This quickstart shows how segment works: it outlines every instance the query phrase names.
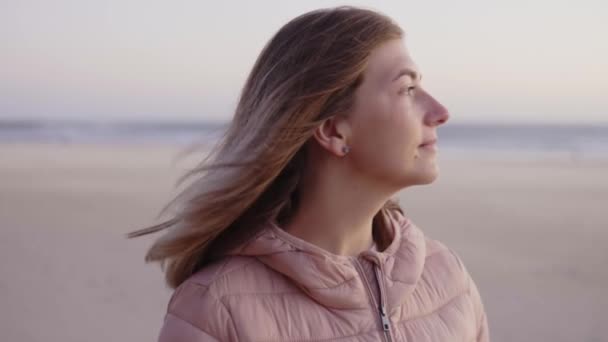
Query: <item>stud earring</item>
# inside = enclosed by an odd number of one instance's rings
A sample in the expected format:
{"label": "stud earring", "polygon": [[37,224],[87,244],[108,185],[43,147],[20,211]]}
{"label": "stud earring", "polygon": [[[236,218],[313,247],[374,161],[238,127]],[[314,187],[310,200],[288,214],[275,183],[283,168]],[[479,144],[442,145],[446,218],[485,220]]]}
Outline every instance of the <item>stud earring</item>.
{"label": "stud earring", "polygon": [[345,155],[349,153],[350,151],[350,147],[348,146],[343,146],[342,149],[342,151]]}

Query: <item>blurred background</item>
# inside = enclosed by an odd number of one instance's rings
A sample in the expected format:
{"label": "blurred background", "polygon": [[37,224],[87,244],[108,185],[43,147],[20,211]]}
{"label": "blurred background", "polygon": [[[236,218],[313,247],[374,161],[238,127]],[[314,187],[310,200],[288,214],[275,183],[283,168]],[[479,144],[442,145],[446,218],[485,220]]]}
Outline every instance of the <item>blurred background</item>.
{"label": "blurred background", "polygon": [[280,27],[293,17],[313,9],[348,4],[380,10],[395,19],[406,30],[406,44],[424,76],[423,86],[451,111],[451,120],[439,130],[440,178],[432,185],[404,190],[400,201],[408,214],[427,234],[442,241],[461,255],[480,289],[487,310],[493,341],[607,341],[608,275],[608,179],[608,3],[599,0],[423,1],[162,1],[144,0],[68,1],[0,0],[0,274],[0,341],[155,341],[171,291],[164,284],[160,267],[143,263],[144,252],[156,236],[127,240],[125,233],[155,223],[158,212],[175,194],[174,181],[197,161],[197,155],[177,159],[178,154],[193,142],[212,143],[231,118],[240,89],[261,48]]}

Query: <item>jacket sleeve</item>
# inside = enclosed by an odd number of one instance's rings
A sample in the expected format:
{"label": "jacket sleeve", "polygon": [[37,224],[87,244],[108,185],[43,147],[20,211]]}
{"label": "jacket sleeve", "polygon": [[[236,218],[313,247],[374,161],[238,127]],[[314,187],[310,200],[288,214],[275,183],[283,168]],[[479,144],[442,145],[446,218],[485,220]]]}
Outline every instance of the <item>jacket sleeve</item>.
{"label": "jacket sleeve", "polygon": [[165,317],[164,323],[161,329],[158,341],[161,342],[219,342],[220,340],[199,328],[175,315],[168,312]]}
{"label": "jacket sleeve", "polygon": [[209,286],[193,283],[187,281],[178,287],[174,292],[169,302],[163,324],[160,331],[158,342],[194,342],[237,341],[236,330],[233,320],[226,306],[214,295]]}
{"label": "jacket sleeve", "polygon": [[482,299],[478,288],[460,257],[454,251],[450,249],[451,252],[456,259],[465,277],[475,317],[474,317],[476,328],[476,342],[490,342],[488,322]]}
{"label": "jacket sleeve", "polygon": [[469,274],[469,280],[470,292],[474,307],[476,312],[477,318],[477,323],[478,329],[476,342],[489,342],[489,331],[487,318],[485,310],[478,288],[473,280]]}

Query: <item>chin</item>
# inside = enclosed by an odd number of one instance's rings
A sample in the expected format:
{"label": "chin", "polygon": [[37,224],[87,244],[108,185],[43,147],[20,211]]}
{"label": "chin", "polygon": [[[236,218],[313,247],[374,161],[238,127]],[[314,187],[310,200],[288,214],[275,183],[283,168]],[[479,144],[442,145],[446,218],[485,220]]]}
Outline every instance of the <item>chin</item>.
{"label": "chin", "polygon": [[423,170],[421,170],[412,175],[408,177],[409,181],[409,186],[418,185],[427,185],[432,183],[438,178],[439,174],[437,166]]}
{"label": "chin", "polygon": [[427,177],[423,179],[420,183],[420,185],[424,185],[433,183],[438,177],[438,175],[439,174],[435,173],[431,175],[427,175]]}
{"label": "chin", "polygon": [[404,189],[412,186],[423,185],[427,185],[433,183],[438,177],[438,172],[434,171],[428,171],[426,172],[421,172],[414,174],[410,174],[403,178],[399,182],[399,188]]}

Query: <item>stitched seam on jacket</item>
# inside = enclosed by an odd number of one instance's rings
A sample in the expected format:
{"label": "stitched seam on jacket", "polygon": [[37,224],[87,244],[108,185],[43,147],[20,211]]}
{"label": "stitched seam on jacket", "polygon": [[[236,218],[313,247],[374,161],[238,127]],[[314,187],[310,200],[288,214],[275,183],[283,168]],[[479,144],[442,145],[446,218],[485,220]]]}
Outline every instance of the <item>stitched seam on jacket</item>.
{"label": "stitched seam on jacket", "polygon": [[[482,335],[482,331],[484,328],[484,322],[487,318],[485,316],[486,314],[484,309],[482,306],[481,310],[482,310],[481,314],[477,320],[477,328],[476,341],[479,340],[481,333]],[[468,283],[468,293],[471,298],[473,297],[471,291],[472,291],[473,281],[470,275],[469,274]],[[474,306],[477,304],[473,303],[471,304]]]}
{"label": "stitched seam on jacket", "polygon": [[[286,279],[289,283],[297,285],[293,280],[270,267],[268,265],[261,261],[256,257],[255,259],[269,272],[273,274],[276,274]],[[336,288],[352,281],[356,279],[356,277],[351,277],[353,278],[348,279],[343,282],[336,285],[332,287],[325,287],[315,288],[307,287],[308,289],[315,290],[331,289]],[[302,293],[301,289],[300,291],[295,291],[292,293]],[[291,293],[289,292],[281,292],[278,294],[287,293]],[[227,294],[223,296],[230,295],[231,294]],[[257,294],[255,292],[251,294]],[[267,293],[259,293],[261,294],[265,294]],[[249,294],[247,293],[242,293],[245,294]],[[272,294],[273,293],[269,293],[267,294]]]}
{"label": "stitched seam on jacket", "polygon": [[407,318],[403,320],[397,322],[395,323],[401,325],[404,323],[411,321],[417,320],[431,315],[444,308],[460,297],[468,294],[468,289],[464,289],[466,290],[460,292],[456,295],[447,301],[442,305],[441,305],[426,313],[421,314],[416,316]]}
{"label": "stitched seam on jacket", "polygon": [[290,292],[284,291],[286,292],[257,292],[241,293],[225,294],[221,295],[220,300],[222,300],[225,298],[241,296],[269,296],[274,295],[278,296],[289,295],[297,295],[306,296],[306,294],[301,291],[294,291]]}
{"label": "stitched seam on jacket", "polygon": [[227,313],[233,326],[233,329],[237,338],[237,341],[240,341],[239,333],[231,313],[230,312],[230,311],[224,302],[220,299],[217,301],[219,301],[224,309]]}
{"label": "stitched seam on jacket", "polygon": [[[392,278],[389,274],[386,274],[385,277],[393,282],[409,285],[414,285],[415,283],[406,282],[404,281]],[[439,254],[446,251],[447,250],[441,250],[425,257],[425,262],[426,264],[426,260]]]}
{"label": "stitched seam on jacket", "polygon": [[429,259],[443,252],[449,251],[446,249],[440,249],[429,255],[425,256],[425,260],[428,259]]}
{"label": "stitched seam on jacket", "polygon": [[[287,341],[308,342],[319,341],[317,342],[328,341],[335,341],[336,339],[340,340],[354,337],[375,332],[380,334],[379,329],[375,328],[367,331],[360,331],[350,335],[332,336],[333,337],[314,338],[308,339],[296,337],[297,338],[288,338]],[[263,340],[264,341],[275,341],[282,342],[286,341],[286,337],[277,337],[277,339]]]}
{"label": "stitched seam on jacket", "polygon": [[186,323],[196,329],[214,338],[219,340],[218,338],[202,328],[177,314],[172,312],[167,312],[167,315],[170,315],[180,320],[181,321]]}
{"label": "stitched seam on jacket", "polygon": [[[219,303],[220,303],[223,308],[226,312],[232,323],[233,329],[235,333],[237,336],[237,340],[241,340],[238,337],[238,331],[236,327],[236,325],[232,316],[230,312],[224,302],[219,298],[212,293],[212,292],[210,284],[209,286],[193,282],[192,284],[195,286],[202,287],[206,288],[205,293],[212,297],[214,299]],[[203,331],[205,330],[201,329],[199,329]]]}
{"label": "stitched seam on jacket", "polygon": [[[467,291],[472,300],[474,300],[472,294],[473,286],[474,282],[471,275],[468,271],[463,261],[459,257],[454,250],[448,248],[448,250],[456,260],[464,272],[466,277],[467,287]],[[478,340],[481,334],[484,327],[484,321],[485,311],[481,303],[481,315],[478,317],[476,317],[477,323],[477,333],[476,339]],[[473,302],[472,305],[475,307],[477,304]],[[477,290],[479,298],[480,296],[479,290]]]}
{"label": "stitched seam on jacket", "polygon": [[[223,274],[217,274],[220,272],[216,272],[216,275],[211,279],[210,280],[209,284],[206,285],[198,282],[194,280],[191,281],[191,283],[201,286],[211,287],[212,284],[221,279],[222,279],[227,276],[233,272],[240,270],[245,267],[257,261],[259,262],[257,259],[253,258],[250,261],[242,265]],[[221,267],[222,269],[224,268],[226,264],[230,262],[232,258],[231,257],[227,259]]]}
{"label": "stitched seam on jacket", "polygon": [[352,278],[345,280],[345,281],[334,286],[318,287],[307,287],[307,289],[314,290],[325,290],[334,289],[349,283],[358,278],[356,277],[352,277]]}
{"label": "stitched seam on jacket", "polygon": [[[359,336],[363,334],[367,334],[373,332],[378,332],[378,328],[374,328],[367,331],[360,331],[350,335],[337,336],[327,337],[319,339],[290,338],[289,341],[296,341],[300,342],[311,341],[331,341],[337,339],[341,339],[350,338],[354,336]],[[280,295],[286,295],[291,294],[306,295],[302,292],[286,292],[282,293],[266,293],[273,296],[275,294]],[[227,297],[242,295],[240,294],[226,294],[221,297],[220,300],[224,306],[223,299]],[[265,340],[263,341],[285,341],[284,337],[280,337],[279,339]],[[233,320],[232,316],[230,313],[231,320]],[[248,293],[244,295],[249,295]],[[257,293],[253,293],[254,295]]]}
{"label": "stitched seam on jacket", "polygon": [[[358,277],[354,276],[351,278],[347,279],[344,281],[334,286],[318,287],[306,287],[307,289],[314,290],[319,290],[332,289],[337,288],[353,281],[357,279],[357,278]],[[261,264],[263,264],[265,268],[269,270],[270,272],[279,274],[280,276],[284,277],[292,283],[295,283],[295,281],[275,270],[270,267],[263,262],[258,260]]]}

